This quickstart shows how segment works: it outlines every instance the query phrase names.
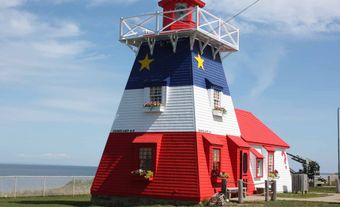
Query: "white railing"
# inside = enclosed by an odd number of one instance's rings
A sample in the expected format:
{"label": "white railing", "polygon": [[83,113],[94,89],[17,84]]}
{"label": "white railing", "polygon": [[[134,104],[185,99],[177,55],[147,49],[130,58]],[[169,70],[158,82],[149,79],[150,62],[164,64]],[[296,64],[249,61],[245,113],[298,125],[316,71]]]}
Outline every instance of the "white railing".
{"label": "white railing", "polygon": [[[197,32],[203,34],[208,38],[219,42],[226,45],[233,50],[239,50],[239,29],[217,17],[205,10],[198,7],[193,8],[195,9],[187,9],[172,11],[152,13],[129,17],[121,18],[120,23],[120,41],[134,40],[140,38],[150,37],[158,35],[167,34],[173,32],[177,33],[186,32]],[[176,23],[179,23],[183,25],[187,24],[189,26],[184,29],[180,29],[170,30],[171,26]],[[181,17],[176,19],[168,17],[170,13],[181,13]],[[192,25],[186,20],[188,16],[192,16],[192,20],[196,25]],[[169,22],[165,25],[163,25],[163,19]]]}
{"label": "white railing", "polygon": [[90,190],[94,176],[0,176],[0,198],[9,197],[41,196],[67,195],[81,195],[90,194]]}

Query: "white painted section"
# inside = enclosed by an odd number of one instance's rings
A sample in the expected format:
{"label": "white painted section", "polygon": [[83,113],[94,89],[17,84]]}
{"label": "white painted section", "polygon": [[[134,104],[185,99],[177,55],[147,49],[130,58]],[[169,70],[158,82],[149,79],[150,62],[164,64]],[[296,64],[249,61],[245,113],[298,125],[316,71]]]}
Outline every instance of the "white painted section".
{"label": "white painted section", "polygon": [[226,108],[227,112],[221,117],[217,116],[213,116],[212,110],[213,108],[213,99],[211,90],[209,90],[195,86],[194,87],[195,111],[196,127],[196,131],[203,132],[208,132],[213,134],[224,135],[229,135],[240,136],[240,131],[237,120],[234,107],[231,96],[229,96],[222,94],[221,99],[221,107]]}
{"label": "white painted section", "polygon": [[286,163],[285,165],[284,158],[287,156],[285,151],[287,150],[278,148],[275,150],[274,157],[274,165],[275,169],[279,172],[280,177],[277,182],[277,186],[278,192],[291,192],[292,190],[292,183],[289,165],[288,163],[288,159],[286,159]]}
{"label": "white painted section", "polygon": [[267,153],[265,149],[262,146],[258,145],[252,145],[252,148],[256,149],[258,152],[264,156],[263,163],[263,177],[261,178],[256,178],[256,157],[254,154],[250,153],[250,168],[253,179],[255,186],[256,187],[260,188],[264,188],[264,183],[268,175],[267,170],[268,172],[267,157]]}
{"label": "white painted section", "polygon": [[162,132],[169,131],[173,132],[180,131],[195,131],[194,119],[193,86],[186,86],[182,87],[166,87],[167,89],[163,91],[166,95],[166,102],[163,113],[144,113],[145,89],[141,89],[125,90],[114,121],[111,132],[127,131],[144,132]]}
{"label": "white painted section", "polygon": [[[280,148],[275,148],[274,157],[274,169],[276,169],[279,173],[279,179],[277,179],[277,191],[280,192],[291,192],[292,188],[292,184],[290,171],[289,169],[288,158],[285,165],[284,159],[284,155],[281,155],[283,151],[287,157],[285,150],[286,151],[287,150]],[[265,148],[259,145],[252,145],[253,149],[254,147],[258,152],[264,156],[264,166],[263,170],[264,170],[263,178],[256,178],[256,157],[251,152],[250,159],[250,167],[252,176],[254,181],[255,187],[262,188],[264,188],[264,183],[268,178],[268,153],[265,149]]]}

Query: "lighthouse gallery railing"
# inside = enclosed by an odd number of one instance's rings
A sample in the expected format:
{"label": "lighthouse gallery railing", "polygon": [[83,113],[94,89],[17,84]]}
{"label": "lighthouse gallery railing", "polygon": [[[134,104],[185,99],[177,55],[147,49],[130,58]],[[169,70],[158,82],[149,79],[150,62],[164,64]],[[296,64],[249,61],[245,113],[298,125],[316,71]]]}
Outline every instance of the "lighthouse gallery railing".
{"label": "lighthouse gallery railing", "polygon": [[[121,18],[120,23],[120,41],[124,42],[159,35],[166,35],[174,32],[178,34],[192,32],[202,36],[209,41],[214,41],[220,44],[228,46],[229,50],[239,50],[239,29],[217,17],[205,10],[198,7],[193,8],[195,9],[185,9],[173,11],[159,12],[134,16]],[[188,24],[188,28],[183,29],[169,30],[170,26],[177,22],[184,24]],[[176,12],[181,12],[182,16],[176,19],[170,18],[167,14]],[[188,22],[184,21],[188,16],[192,16],[195,23],[195,27],[189,26]],[[163,26],[163,19],[169,20],[167,24]]]}

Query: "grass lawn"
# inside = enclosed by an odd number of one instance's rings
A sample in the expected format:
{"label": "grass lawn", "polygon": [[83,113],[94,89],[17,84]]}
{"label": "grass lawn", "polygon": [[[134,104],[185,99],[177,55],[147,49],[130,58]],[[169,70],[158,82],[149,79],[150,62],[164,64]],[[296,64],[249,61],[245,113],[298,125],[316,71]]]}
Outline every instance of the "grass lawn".
{"label": "grass lawn", "polygon": [[314,193],[310,192],[306,194],[298,193],[282,193],[276,194],[279,196],[277,197],[290,198],[308,198],[321,197],[330,196],[326,193]]}
{"label": "grass lawn", "polygon": [[[0,198],[0,207],[93,207],[90,202],[90,196],[78,196],[74,197],[66,196],[56,196],[54,197],[40,197],[18,198]],[[232,206],[267,207],[293,207],[297,206],[316,207],[333,207],[340,206],[340,204],[333,204],[312,202],[292,201],[276,201],[274,202],[251,202],[240,205],[233,203],[228,204],[227,206]],[[172,207],[170,206],[164,206],[154,205],[153,207],[159,206],[160,207]],[[143,206],[145,207],[150,207],[152,206]]]}
{"label": "grass lawn", "polygon": [[324,186],[322,187],[311,187],[309,188],[309,192],[313,192],[328,193],[336,193],[336,187],[334,186]]}

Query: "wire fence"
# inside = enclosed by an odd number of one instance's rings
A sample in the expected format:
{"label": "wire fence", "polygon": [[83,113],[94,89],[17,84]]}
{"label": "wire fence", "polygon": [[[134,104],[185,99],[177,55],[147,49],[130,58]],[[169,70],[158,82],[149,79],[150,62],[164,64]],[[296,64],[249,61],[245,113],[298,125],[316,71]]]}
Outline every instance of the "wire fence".
{"label": "wire fence", "polygon": [[83,195],[90,194],[90,190],[93,180],[94,176],[0,176],[0,198],[13,197],[38,196],[44,196],[67,195]]}

